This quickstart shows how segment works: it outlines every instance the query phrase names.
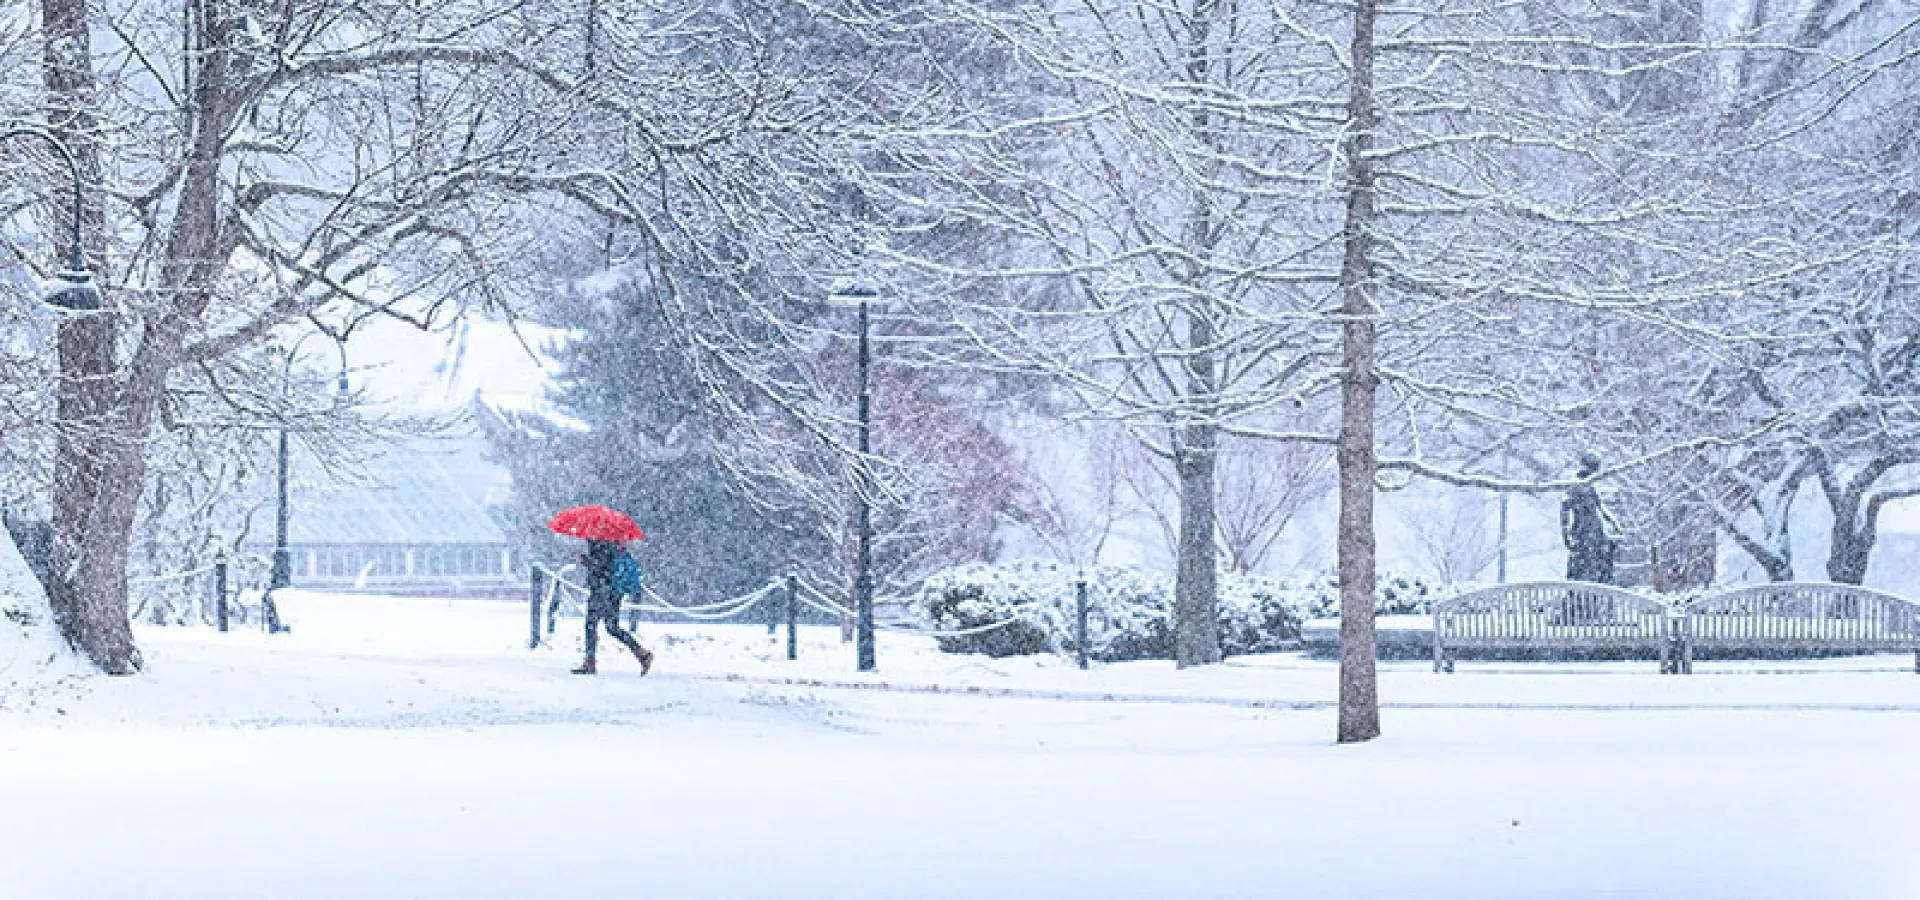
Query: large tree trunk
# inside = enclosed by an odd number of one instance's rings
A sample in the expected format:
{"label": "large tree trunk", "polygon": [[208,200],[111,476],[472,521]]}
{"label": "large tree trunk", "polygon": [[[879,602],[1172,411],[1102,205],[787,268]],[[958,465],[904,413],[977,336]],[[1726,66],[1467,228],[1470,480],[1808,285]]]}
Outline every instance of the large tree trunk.
{"label": "large tree trunk", "polygon": [[1175,656],[1177,667],[1213,664],[1222,661],[1217,602],[1217,546],[1215,541],[1216,495],[1217,426],[1210,422],[1193,422],[1184,427],[1177,446],[1175,463],[1179,482],[1181,513],[1175,592]]}
{"label": "large tree trunk", "polygon": [[1374,166],[1368,156],[1377,119],[1373,87],[1375,0],[1356,0],[1351,51],[1352,62],[1347,134],[1342,143],[1347,167],[1343,265],[1339,276],[1343,319],[1342,417],[1337,449],[1340,501],[1337,547],[1341,600],[1341,627],[1338,742],[1364,742],[1380,735],[1375,656],[1374,604],[1376,575],[1374,509],[1377,462],[1374,439],[1376,306],[1371,297],[1372,271],[1370,227],[1376,216]]}
{"label": "large tree trunk", "polygon": [[[128,620],[125,586],[125,551],[99,555],[100,502],[112,497],[107,472],[112,457],[126,450],[128,436],[115,430],[115,410],[120,387],[115,371],[116,326],[110,313],[65,318],[58,328],[57,351],[60,376],[56,389],[57,426],[52,504],[54,544],[47,588],[51,607],[64,637],[104,672],[128,675],[141,667]],[[49,127],[74,153],[84,178],[97,185],[102,182],[96,121],[91,104],[96,88],[85,0],[40,0],[44,37],[42,77],[48,96]],[[100,244],[104,221],[97,191],[83,198],[83,225],[93,241],[88,253],[95,276],[102,276]]]}
{"label": "large tree trunk", "polygon": [[136,519],[148,472],[146,438],[154,412],[164,391],[167,373],[178,358],[182,338],[176,329],[164,324],[149,327],[136,351],[108,429],[110,437],[97,451],[97,494],[78,543],[80,565],[74,570],[70,588],[101,614],[68,635],[105,673],[128,674],[139,670],[143,661],[130,633],[127,570]]}
{"label": "large tree trunk", "polygon": [[[1221,662],[1218,602],[1217,488],[1219,363],[1216,350],[1218,304],[1205,293],[1213,272],[1203,260],[1211,256],[1220,236],[1208,185],[1193,186],[1183,244],[1193,256],[1185,276],[1198,297],[1187,305],[1185,409],[1175,435],[1175,463],[1181,507],[1174,602],[1175,660],[1180,668]],[[1193,85],[1210,84],[1216,59],[1212,38],[1215,18],[1225,13],[1217,0],[1198,0],[1193,7],[1185,56],[1186,75]],[[1203,103],[1190,112],[1192,132],[1207,146],[1217,145],[1214,121]]]}
{"label": "large tree trunk", "polygon": [[[149,312],[123,376],[116,373],[111,312],[68,320],[60,330],[59,442],[53,502],[57,545],[48,592],[65,637],[106,673],[130,674],[143,664],[129,624],[126,572],[137,514],[147,475],[146,440],[170,370],[180,361],[188,324],[198,320],[210,297],[209,287],[225,265],[227,240],[220,228],[222,146],[237,107],[237,81],[245,76],[234,48],[249,46],[244,15],[216,5],[198,20],[198,68],[190,103],[193,131],[159,271],[160,307]],[[101,181],[91,104],[94,88],[85,0],[41,0],[46,39],[44,71],[56,127],[87,171]],[[98,206],[90,212],[94,235],[104,234]]]}
{"label": "large tree trunk", "polygon": [[1873,492],[1873,486],[1889,472],[1907,463],[1904,454],[1887,454],[1873,460],[1850,478],[1843,478],[1823,455],[1813,457],[1814,467],[1832,514],[1829,554],[1826,565],[1827,578],[1834,583],[1858,585],[1864,582],[1877,536],[1878,517],[1885,502],[1912,494],[1906,490],[1888,494]]}
{"label": "large tree trunk", "polygon": [[1842,584],[1860,585],[1864,582],[1877,536],[1877,517],[1880,503],[1873,500],[1862,501],[1858,495],[1845,497],[1848,502],[1835,505],[1828,560],[1826,570],[1829,581]]}

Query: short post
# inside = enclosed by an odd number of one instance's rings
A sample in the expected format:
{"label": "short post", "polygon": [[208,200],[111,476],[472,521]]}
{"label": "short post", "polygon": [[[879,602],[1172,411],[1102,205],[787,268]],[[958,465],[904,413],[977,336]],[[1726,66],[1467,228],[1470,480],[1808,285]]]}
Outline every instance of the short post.
{"label": "short post", "polygon": [[1663,656],[1663,674],[1688,675],[1692,674],[1691,627],[1690,610],[1683,604],[1673,604],[1668,607],[1669,640]]}
{"label": "short post", "polygon": [[[781,611],[775,604],[768,602],[763,602],[765,613],[765,621],[768,637],[776,636],[781,615]],[[762,602],[767,599],[766,595],[770,592],[770,586],[760,595]]]}
{"label": "short post", "polygon": [[223,633],[229,631],[229,612],[227,599],[228,562],[224,549],[217,552],[214,567],[214,584],[216,624],[218,631]]}
{"label": "short post", "polygon": [[786,598],[785,609],[787,632],[787,657],[789,661],[797,660],[797,606],[798,584],[797,575],[789,573],[786,578]]}
{"label": "short post", "polygon": [[530,620],[529,649],[537,649],[540,641],[542,586],[544,571],[536,565],[530,569]]}
{"label": "short post", "polygon": [[1077,575],[1075,584],[1076,592],[1076,609],[1075,642],[1078,668],[1085,670],[1089,667],[1087,654],[1088,634],[1088,589],[1084,571]]}

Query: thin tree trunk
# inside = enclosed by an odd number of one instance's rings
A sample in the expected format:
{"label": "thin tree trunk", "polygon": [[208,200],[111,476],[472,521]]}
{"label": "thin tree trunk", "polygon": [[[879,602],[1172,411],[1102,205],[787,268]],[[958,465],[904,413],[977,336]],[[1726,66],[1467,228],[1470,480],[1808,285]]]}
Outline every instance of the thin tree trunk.
{"label": "thin tree trunk", "polygon": [[1374,496],[1377,462],[1374,439],[1376,306],[1370,295],[1372,271],[1370,227],[1376,216],[1374,166],[1368,157],[1377,116],[1373,92],[1374,32],[1378,0],[1356,0],[1352,41],[1348,131],[1342,143],[1347,165],[1344,257],[1339,282],[1342,297],[1343,331],[1342,415],[1337,449],[1340,501],[1337,547],[1341,600],[1340,682],[1337,739],[1342,743],[1367,741],[1380,735],[1375,654],[1374,602],[1376,575]]}
{"label": "thin tree trunk", "polygon": [[1769,582],[1791,582],[1794,576],[1790,545],[1783,539],[1785,535],[1769,535],[1772,546],[1741,531],[1737,525],[1723,518],[1721,522],[1721,531],[1766,572]]}
{"label": "thin tree trunk", "polygon": [[1791,582],[1795,579],[1791,559],[1785,555],[1772,553],[1752,553],[1751,556],[1763,567],[1769,581],[1777,583]]}

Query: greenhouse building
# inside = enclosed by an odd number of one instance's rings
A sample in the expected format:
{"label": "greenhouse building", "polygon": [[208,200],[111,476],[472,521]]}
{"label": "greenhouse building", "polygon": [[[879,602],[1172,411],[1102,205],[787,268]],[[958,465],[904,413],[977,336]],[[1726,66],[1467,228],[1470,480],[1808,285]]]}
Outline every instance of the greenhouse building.
{"label": "greenhouse building", "polygon": [[[364,476],[352,484],[311,488],[296,478],[290,497],[289,545],[293,587],[398,594],[466,595],[506,593],[525,589],[522,561],[495,517],[494,507],[505,499],[509,483],[508,472],[485,458],[479,438],[449,440],[418,440],[404,443],[365,463]],[[271,554],[273,537],[270,527],[248,546],[254,553]]]}

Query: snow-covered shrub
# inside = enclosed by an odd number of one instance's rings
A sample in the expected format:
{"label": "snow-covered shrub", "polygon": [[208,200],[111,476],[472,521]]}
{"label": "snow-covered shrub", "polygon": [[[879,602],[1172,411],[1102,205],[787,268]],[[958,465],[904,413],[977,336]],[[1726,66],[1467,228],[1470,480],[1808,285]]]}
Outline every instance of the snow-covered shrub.
{"label": "snow-covered shrub", "polygon": [[944,630],[966,630],[1013,619],[1010,625],[964,636],[937,638],[941,649],[946,652],[978,652],[996,658],[1040,653],[1049,649],[1048,635],[1036,623],[1016,615],[1009,599],[978,584],[954,583],[936,591],[924,589],[921,595],[925,617]]}
{"label": "snow-covered shrub", "polygon": [[[1423,614],[1430,612],[1432,603],[1464,591],[1472,586],[1461,585],[1451,589],[1430,585],[1416,577],[1382,572],[1376,578],[1375,613],[1380,615]],[[1307,607],[1307,618],[1337,618],[1339,613],[1340,603],[1338,579],[1330,574],[1289,583],[1290,589],[1304,592],[1310,595]]]}
{"label": "snow-covered shrub", "polygon": [[[938,639],[942,651],[1000,656],[1072,652],[1075,609],[1075,570],[1047,563],[1009,566],[969,565],[941,571],[924,582],[915,604],[931,627],[944,631],[966,631],[1009,621],[1005,627]],[[1170,656],[1172,638],[1166,627],[1169,606],[1158,585],[1132,569],[1101,568],[1087,571],[1089,594],[1089,656],[1100,659],[1144,658],[1156,656],[1162,643]]]}
{"label": "snow-covered shrub", "polygon": [[[938,639],[946,652],[975,652],[998,656],[1051,652],[1070,655],[1074,650],[1076,569],[1055,564],[1035,563],[1009,566],[973,565],[946,570],[926,580],[915,604],[931,627],[944,631],[965,631],[1012,620],[1006,627]],[[1104,661],[1173,658],[1172,610],[1173,584],[1168,578],[1131,568],[1100,567],[1084,570],[1088,586],[1088,657]],[[1223,574],[1220,584],[1222,646],[1227,654],[1266,652],[1282,648],[1297,638],[1305,604],[1304,596],[1273,579]]]}
{"label": "snow-covered shrub", "polygon": [[1279,580],[1256,576],[1223,575],[1219,584],[1220,618],[1220,635],[1223,652],[1227,655],[1237,655],[1272,652],[1285,649],[1300,637],[1300,625],[1305,617],[1306,605],[1301,595]]}
{"label": "snow-covered shrub", "polygon": [[[989,654],[998,657],[1046,652],[1073,653],[1076,568],[1050,563],[1010,565],[975,564],[944,570],[925,581],[914,605],[931,628],[956,633],[1008,621],[1004,627],[938,639],[944,652]],[[1338,579],[1321,575],[1278,578],[1222,573],[1219,583],[1221,644],[1226,655],[1271,652],[1293,646],[1306,619],[1337,617],[1339,605]],[[1173,658],[1172,614],[1173,586],[1171,578],[1130,568],[1097,567],[1084,570],[1089,593],[1088,657],[1103,661]],[[1382,573],[1376,586],[1376,612],[1383,615],[1427,613],[1431,604],[1458,591],[1436,587],[1414,577]]]}

